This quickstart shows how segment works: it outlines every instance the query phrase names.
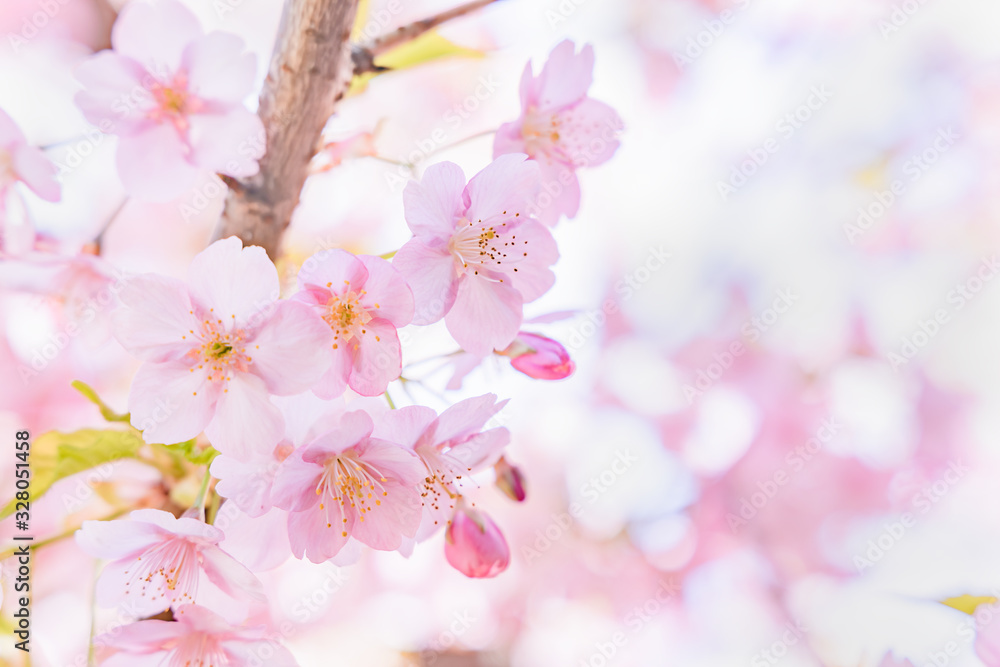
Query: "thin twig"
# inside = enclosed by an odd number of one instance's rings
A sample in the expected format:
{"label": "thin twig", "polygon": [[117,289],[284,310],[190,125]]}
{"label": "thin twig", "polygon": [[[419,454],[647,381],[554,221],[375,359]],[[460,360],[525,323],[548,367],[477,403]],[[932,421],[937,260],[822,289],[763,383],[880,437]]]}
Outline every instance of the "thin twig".
{"label": "thin twig", "polygon": [[355,67],[355,75],[371,72],[385,71],[386,68],[375,65],[374,59],[401,44],[414,40],[421,35],[446,22],[465,15],[491,4],[498,0],[474,0],[465,4],[424,19],[402,26],[393,31],[362,44],[354,45],[352,49],[352,57]]}

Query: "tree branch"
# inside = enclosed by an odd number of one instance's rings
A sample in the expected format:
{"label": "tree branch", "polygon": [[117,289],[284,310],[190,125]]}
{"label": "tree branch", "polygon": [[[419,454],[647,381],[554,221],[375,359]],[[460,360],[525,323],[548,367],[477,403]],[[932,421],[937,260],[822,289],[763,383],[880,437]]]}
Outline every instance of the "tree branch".
{"label": "tree branch", "polygon": [[309,172],[310,161],[319,148],[322,130],[349,86],[353,70],[349,40],[359,0],[289,0],[285,7],[275,49],[261,95],[258,113],[264,124],[267,140],[267,152],[260,161],[260,172],[254,176],[232,183],[216,236],[220,238],[236,235],[247,245],[261,245],[273,260],[279,253],[282,234],[288,225]]}
{"label": "tree branch", "polygon": [[404,26],[370,41],[364,44],[355,45],[352,50],[352,56],[355,75],[367,72],[384,71],[385,68],[378,67],[374,63],[375,58],[401,44],[415,39],[424,33],[446,22],[465,15],[489,5],[498,0],[474,0],[465,4]]}

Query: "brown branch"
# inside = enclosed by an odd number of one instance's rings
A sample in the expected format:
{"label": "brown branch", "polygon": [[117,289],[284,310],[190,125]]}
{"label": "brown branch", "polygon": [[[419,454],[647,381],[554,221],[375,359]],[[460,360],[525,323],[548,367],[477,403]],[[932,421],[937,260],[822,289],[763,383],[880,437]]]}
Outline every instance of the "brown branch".
{"label": "brown branch", "polygon": [[489,5],[498,0],[474,0],[465,4],[424,19],[402,26],[395,30],[363,44],[355,45],[352,50],[352,57],[355,68],[354,73],[376,72],[386,70],[374,64],[375,58],[399,45],[413,40],[428,31],[446,22],[465,15]]}
{"label": "brown branch", "polygon": [[353,69],[349,39],[359,0],[289,0],[285,8],[274,52],[260,98],[259,112],[266,131],[267,147],[257,175],[232,183],[216,236],[220,238],[236,235],[247,245],[261,245],[273,259],[279,255],[282,234],[288,225],[309,172],[309,162],[319,148],[322,130],[349,86]]}

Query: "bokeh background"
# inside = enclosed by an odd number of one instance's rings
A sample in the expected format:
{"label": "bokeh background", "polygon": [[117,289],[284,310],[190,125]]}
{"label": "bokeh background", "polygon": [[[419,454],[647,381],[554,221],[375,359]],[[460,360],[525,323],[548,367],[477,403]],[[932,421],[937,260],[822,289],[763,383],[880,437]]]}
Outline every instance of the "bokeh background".
{"label": "bokeh background", "polygon": [[[1000,345],[1000,198],[1000,6],[984,0],[839,1],[769,0],[504,0],[440,30],[466,52],[378,78],[345,102],[326,130],[331,143],[368,131],[380,158],[347,159],[311,178],[286,240],[285,273],[325,246],[380,255],[407,240],[400,194],[409,170],[390,162],[457,161],[470,175],[490,162],[491,137],[480,134],[518,116],[518,77],[529,58],[538,66],[563,38],[594,45],[597,67],[591,95],[614,106],[625,122],[621,148],[609,163],[582,172],[581,213],[554,230],[561,249],[555,289],[527,309],[531,329],[562,341],[578,364],[574,377],[553,384],[529,379],[496,358],[466,377],[461,391],[445,389],[455,368],[431,358],[454,348],[441,326],[404,331],[407,386],[389,388],[399,403],[421,402],[440,410],[457,399],[490,391],[512,400],[499,417],[514,433],[509,455],[528,475],[528,501],[512,504],[485,477],[476,500],[498,520],[512,548],[511,568],[493,581],[468,580],[444,563],[439,536],[409,557],[372,551],[351,568],[291,562],[262,576],[272,600],[270,622],[304,666],[576,667],[735,666],[871,667],[889,651],[917,665],[979,666],[974,639],[994,631],[992,597],[1000,597]],[[70,429],[102,423],[95,409],[68,386],[84,379],[114,405],[123,406],[135,364],[108,335],[104,271],[182,273],[210,238],[224,200],[220,182],[207,181],[178,201],[156,205],[126,200],[113,168],[114,138],[95,134],[72,104],[74,63],[107,44],[114,7],[101,0],[5,0],[0,7],[0,104],[63,169],[63,203],[54,206],[26,196],[26,206],[53,252],[72,257],[101,235],[102,266],[0,262],[0,431]],[[85,666],[95,562],[65,539],[35,553],[33,666]],[[62,480],[33,509],[36,536],[57,536],[121,502],[155,491],[157,474],[132,461]],[[239,33],[266,63],[282,6],[280,0],[185,0],[206,26]],[[377,34],[453,5],[441,0],[371,1],[365,30]],[[13,489],[13,457],[0,457],[4,489]],[[123,620],[101,610],[98,632]],[[0,661],[21,660],[5,638]],[[11,598],[10,560],[3,562],[4,587]]]}

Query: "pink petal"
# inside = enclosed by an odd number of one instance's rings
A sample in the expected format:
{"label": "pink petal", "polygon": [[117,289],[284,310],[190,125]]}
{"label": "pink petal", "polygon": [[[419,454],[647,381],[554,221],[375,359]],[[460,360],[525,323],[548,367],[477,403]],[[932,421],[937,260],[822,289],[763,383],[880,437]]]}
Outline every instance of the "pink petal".
{"label": "pink petal", "polygon": [[450,162],[443,162],[432,165],[428,168],[419,182],[415,181],[408,183],[403,193],[404,211],[407,224],[414,235],[441,238],[450,236],[454,229],[456,218],[461,214],[462,204],[462,192],[466,182],[464,174],[459,166]]}
{"label": "pink petal", "polygon": [[363,305],[372,312],[372,316],[389,321],[396,328],[410,324],[414,313],[414,303],[412,291],[400,271],[387,261],[378,257],[362,255],[357,258],[363,263],[368,273],[368,278],[365,284],[366,295],[361,300]]}
{"label": "pink petal", "polygon": [[0,108],[0,146],[5,147],[22,144],[26,143],[26,138],[15,121],[4,111]]}
{"label": "pink petal", "polygon": [[289,395],[309,390],[324,374],[331,363],[331,350],[333,343],[333,334],[329,327],[315,312],[305,305],[290,301],[280,301],[247,345],[247,351],[252,357],[251,371],[264,379],[270,393],[278,395]]}
{"label": "pink petal", "polygon": [[266,140],[265,129],[258,115],[242,107],[238,107],[224,113],[206,114],[192,114],[188,116],[189,126],[188,137],[192,150],[189,160],[203,169],[242,178],[257,174],[259,170],[258,160],[264,155]]}
{"label": "pink petal", "polygon": [[229,659],[231,665],[255,665],[260,663],[260,656],[268,656],[266,662],[267,667],[298,667],[298,663],[288,649],[277,643],[271,638],[254,641],[231,641],[223,644],[223,650]]}
{"label": "pink petal", "polygon": [[551,227],[555,226],[564,214],[568,218],[574,217],[578,211],[581,197],[580,186],[574,167],[554,159],[548,155],[539,155],[542,178],[542,189],[536,198],[532,213],[540,222]]}
{"label": "pink petal", "polygon": [[321,435],[301,449],[302,460],[308,463],[317,463],[322,464],[328,458],[358,444],[372,434],[374,426],[371,416],[362,410],[356,410],[344,414],[341,418],[337,428]]}
{"label": "pink petal", "polygon": [[185,46],[202,35],[202,30],[195,16],[182,4],[173,0],[161,0],[155,3],[143,2],[131,2],[120,12],[112,30],[112,44],[117,52],[135,59],[162,78],[178,70],[181,64],[182,54]]}
{"label": "pink petal", "polygon": [[489,224],[502,221],[512,220],[516,217],[525,218],[529,215],[531,206],[537,195],[541,182],[539,165],[522,154],[507,154],[499,157],[470,180],[465,191],[468,206],[467,217],[471,222]]}
{"label": "pink petal", "polygon": [[188,364],[181,362],[155,363],[147,362],[140,366],[133,379],[128,403],[132,425],[143,432],[145,442],[170,444],[182,442],[195,437],[211,422],[218,390],[206,380],[206,371],[194,369]]}
{"label": "pink petal", "polygon": [[271,499],[274,506],[293,512],[299,512],[309,509],[318,503],[318,497],[315,491],[323,471],[321,466],[302,460],[302,450],[298,450],[284,461],[276,474],[271,492]]}
{"label": "pink petal", "polygon": [[517,265],[518,271],[509,273],[508,275],[514,288],[520,292],[525,303],[533,301],[547,292],[555,282],[555,275],[548,267],[557,261],[559,254],[557,245],[551,233],[540,223],[530,220],[522,224],[517,231],[518,241],[526,241],[530,250],[529,257]]}
{"label": "pink petal", "polygon": [[257,376],[246,373],[234,373],[231,380],[227,381],[226,391],[220,393],[214,419],[204,430],[212,444],[222,453],[245,458],[255,453],[265,454],[272,451],[281,438],[284,427],[282,414],[270,401],[264,381]]}
{"label": "pink petal", "polygon": [[245,566],[217,547],[207,547],[200,550],[202,568],[211,582],[228,595],[235,598],[249,597],[260,602],[266,602],[263,586],[254,574]]}
{"label": "pink petal", "polygon": [[433,409],[423,406],[407,406],[394,410],[388,411],[375,422],[374,436],[407,448],[412,448],[418,441],[420,437],[437,417]]}
{"label": "pink petal", "polygon": [[522,71],[522,75],[519,84],[519,97],[521,104],[522,110],[526,110],[533,105],[537,105],[535,86],[531,63],[530,60]]}
{"label": "pink petal", "polygon": [[278,464],[274,456],[255,456],[247,460],[238,459],[228,456],[217,456],[212,462],[210,471],[213,477],[218,479],[215,489],[218,494],[227,499],[251,517],[258,517],[271,508],[270,491]]}
{"label": "pink petal", "polygon": [[522,298],[518,291],[506,283],[491,282],[483,278],[470,276],[461,281],[455,302],[445,319],[448,330],[458,343],[467,351],[474,354],[485,355],[496,349],[503,349],[513,341],[520,327],[522,316]]}
{"label": "pink petal", "polygon": [[345,250],[337,249],[329,249],[314,254],[303,263],[298,275],[298,282],[299,288],[304,290],[309,285],[315,286],[339,295],[350,290],[359,292],[368,279],[368,272],[361,260]]}
{"label": "pink petal", "polygon": [[339,503],[332,503],[323,510],[314,507],[306,511],[292,512],[288,515],[288,531],[290,544],[293,555],[300,559],[304,557],[314,563],[320,563],[336,556],[350,538],[343,535],[344,531],[343,514]]}
{"label": "pink petal", "polygon": [[167,589],[164,577],[154,577],[151,582],[143,581],[133,582],[134,576],[133,569],[139,565],[137,557],[109,562],[103,569],[96,583],[95,594],[99,606],[113,608],[122,606],[131,614],[142,616],[152,616],[164,611],[181,598],[185,591]]}
{"label": "pink petal", "polygon": [[537,102],[540,111],[550,111],[571,104],[585,96],[592,82],[594,61],[593,47],[585,45],[577,55],[573,42],[566,40],[555,47],[544,66],[538,80]]}
{"label": "pink petal", "polygon": [[440,443],[467,436],[480,431],[487,422],[506,405],[507,399],[498,403],[496,394],[489,393],[481,396],[463,400],[449,407],[439,416],[434,435],[436,442]]}
{"label": "pink petal", "polygon": [[462,463],[464,467],[476,472],[484,467],[495,463],[504,449],[510,443],[510,434],[508,429],[501,427],[492,429],[476,434],[449,450],[448,454]]}
{"label": "pink petal", "polygon": [[[154,123],[147,116],[147,112],[157,105],[148,85],[148,73],[138,62],[111,51],[102,51],[84,61],[75,68],[74,75],[83,85],[83,89],[74,96],[74,101],[88,121],[104,132],[111,134],[130,135],[150,126]],[[142,86],[145,79],[147,86]]]}
{"label": "pink petal", "polygon": [[163,645],[185,635],[189,632],[188,628],[178,623],[158,620],[145,620],[123,625],[116,625],[111,632],[96,638],[95,645],[110,645],[117,649],[134,653],[140,653],[156,651]]}
{"label": "pink petal", "polygon": [[329,400],[337,398],[343,395],[347,388],[349,378],[353,363],[351,351],[346,345],[340,345],[337,350],[332,350],[330,356],[330,365],[328,369],[312,388],[315,395],[320,398]]}
{"label": "pink petal", "polygon": [[203,172],[187,160],[188,147],[181,139],[173,125],[167,123],[150,126],[135,134],[120,137],[116,157],[119,178],[128,193],[137,198],[154,202],[164,202],[172,200],[193,187]]}
{"label": "pink petal", "polygon": [[522,127],[523,119],[520,117],[517,121],[503,124],[499,127],[494,139],[493,155],[494,159],[504,154],[519,153],[527,153],[526,144],[522,132]]}
{"label": "pink petal", "polygon": [[266,571],[282,565],[291,555],[287,529],[287,512],[273,507],[266,514],[253,518],[239,511],[225,523],[226,539],[219,545],[227,552],[254,572]]}
{"label": "pink petal", "polygon": [[213,543],[220,541],[223,537],[222,531],[213,526],[196,519],[183,517],[178,519],[171,513],[163,510],[153,509],[139,509],[130,513],[128,517],[131,521],[155,525],[167,532],[177,536],[198,538],[205,541]]}
{"label": "pink petal", "polygon": [[415,238],[405,244],[395,255],[392,263],[403,275],[412,291],[415,304],[415,312],[411,323],[418,325],[427,325],[440,320],[451,308],[456,298],[458,287],[458,274],[455,260],[446,249],[431,248]]}
{"label": "pink petal", "polygon": [[257,246],[243,247],[239,237],[230,237],[215,242],[196,256],[189,267],[188,276],[192,298],[206,310],[213,308],[215,317],[223,320],[223,326],[230,330],[238,326],[247,326],[253,329],[265,322],[273,313],[274,305],[280,294],[277,270],[263,249]]}
{"label": "pink petal", "polygon": [[187,44],[183,54],[183,64],[188,76],[188,90],[197,97],[225,102],[234,105],[242,105],[244,99],[253,92],[255,76],[257,67],[255,54],[246,51],[246,45],[238,35],[224,32],[212,32]]}
{"label": "pink petal", "polygon": [[115,520],[113,521],[85,521],[75,535],[76,542],[84,551],[94,557],[107,560],[134,557],[162,539],[164,533],[155,526],[144,523],[127,520]]}
{"label": "pink petal", "polygon": [[13,159],[14,169],[22,181],[37,195],[46,201],[55,202],[60,200],[60,186],[56,178],[57,168],[39,149],[30,146],[22,145],[14,152]]}
{"label": "pink petal", "polygon": [[198,328],[186,286],[176,279],[150,274],[144,274],[128,279],[119,293],[119,298],[122,306],[113,313],[114,333],[117,339],[128,352],[144,360],[163,361],[180,358],[195,346],[196,340],[191,332]]}
{"label": "pink petal", "polygon": [[619,146],[618,135],[623,128],[623,122],[613,108],[602,102],[589,98],[585,98],[577,104],[559,113],[560,131],[559,147],[569,158],[575,167],[591,167],[599,165],[610,159]]}
{"label": "pink petal", "polygon": [[383,393],[389,383],[399,377],[401,370],[401,347],[395,327],[386,320],[374,319],[365,324],[364,333],[344,345],[353,350],[353,364],[349,378],[349,387],[362,396],[376,396]]}

